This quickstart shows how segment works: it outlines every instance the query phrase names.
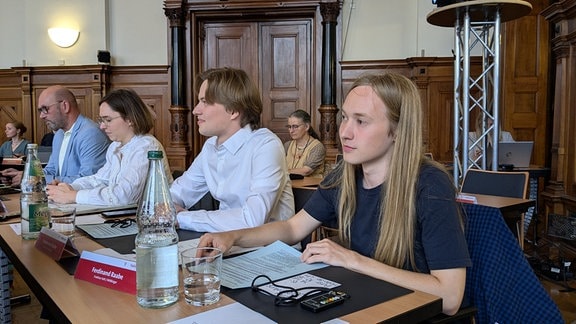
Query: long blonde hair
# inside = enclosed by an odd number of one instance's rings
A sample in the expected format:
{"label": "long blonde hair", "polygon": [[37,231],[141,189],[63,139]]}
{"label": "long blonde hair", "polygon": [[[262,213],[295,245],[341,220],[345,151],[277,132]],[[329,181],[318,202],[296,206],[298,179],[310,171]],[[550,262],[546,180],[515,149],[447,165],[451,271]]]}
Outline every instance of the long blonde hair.
{"label": "long blonde hair", "polygon": [[[422,138],[422,109],[418,90],[412,81],[402,75],[389,73],[378,75],[365,75],[356,80],[349,91],[360,86],[370,86],[387,108],[387,116],[391,125],[391,131],[395,133],[395,141],[388,179],[382,186],[379,231],[379,238],[374,253],[375,259],[395,267],[402,268],[408,259],[413,268],[416,269],[414,259],[414,241],[416,221],[416,185],[421,164],[424,160]],[[344,161],[337,166],[335,174],[340,174],[326,187],[340,187],[339,200],[339,239],[350,247],[350,228],[356,209],[356,171],[362,165],[352,165]]]}

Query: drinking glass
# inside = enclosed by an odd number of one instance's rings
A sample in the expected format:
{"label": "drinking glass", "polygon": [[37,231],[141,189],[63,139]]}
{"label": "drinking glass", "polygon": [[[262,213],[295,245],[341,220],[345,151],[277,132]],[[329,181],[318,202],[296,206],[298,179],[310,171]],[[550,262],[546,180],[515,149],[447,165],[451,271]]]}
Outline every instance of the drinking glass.
{"label": "drinking glass", "polygon": [[76,208],[73,206],[69,206],[63,205],[61,206],[50,207],[50,228],[55,231],[66,236],[72,237],[75,232],[75,224]]}
{"label": "drinking glass", "polygon": [[220,298],[220,280],[222,260],[222,251],[218,249],[209,247],[203,248],[193,248],[185,250],[181,252],[181,257],[183,273],[184,296],[187,303],[196,306],[203,306],[212,304],[218,302]]}

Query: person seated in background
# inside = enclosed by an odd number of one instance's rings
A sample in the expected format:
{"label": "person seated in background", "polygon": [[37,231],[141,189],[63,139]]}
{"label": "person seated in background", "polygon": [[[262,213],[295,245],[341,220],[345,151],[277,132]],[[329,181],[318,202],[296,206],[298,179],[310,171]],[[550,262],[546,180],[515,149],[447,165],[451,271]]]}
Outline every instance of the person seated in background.
{"label": "person seated in background", "polygon": [[[484,115],[483,113],[479,113],[476,118],[475,127],[475,132],[469,132],[468,139],[469,152],[471,152],[471,156],[474,161],[478,161],[483,152],[483,142],[481,141],[475,144],[476,141],[481,138],[483,131],[483,121]],[[486,150],[488,153],[486,157],[487,164],[490,168],[491,163],[493,139],[492,135],[492,131],[487,133],[486,140]],[[498,133],[499,135],[498,142],[515,142],[510,132],[500,130],[499,128]],[[486,118],[486,129],[489,129],[493,124],[493,120],[490,118]]]}
{"label": "person seated in background", "polygon": [[26,155],[26,147],[30,142],[23,137],[23,136],[27,129],[23,123],[19,121],[14,121],[6,123],[5,128],[5,133],[8,141],[4,142],[0,147],[0,157],[21,157]]}
{"label": "person seated in background", "polygon": [[303,176],[316,177],[321,178],[324,174],[324,170],[326,150],[323,144],[319,141],[319,137],[311,125],[311,117],[305,110],[297,110],[290,114],[287,127],[292,140],[283,144],[286,152],[286,158],[290,174],[297,174]]}
{"label": "person seated in background", "polygon": [[42,137],[40,146],[49,147],[53,146],[52,145],[53,140],[55,132],[56,131],[49,131],[51,132],[47,133]]}
{"label": "person seated in background", "polygon": [[[68,89],[59,85],[47,87],[39,96],[38,101],[39,105],[38,112],[41,119],[45,121],[48,129],[57,130],[54,136],[52,153],[44,170],[47,184],[57,178],[61,181],[70,182],[80,177],[94,174],[100,168],[104,165],[106,150],[109,144],[108,138],[99,128],[95,122],[81,114],[74,94]],[[20,184],[22,172],[12,168],[1,171],[2,176],[9,177],[13,186]]]}
{"label": "person seated in background", "polygon": [[232,246],[251,247],[268,245],[278,239],[290,245],[300,241],[321,225],[333,221],[337,222],[340,245],[329,239],[308,243],[300,258],[305,263],[322,263],[345,268],[410,289],[424,291],[442,298],[444,314],[452,315],[459,309],[464,295],[467,267],[471,265],[465,238],[461,207],[455,200],[456,190],[450,177],[441,165],[424,157],[422,134],[422,110],[418,89],[412,81],[399,74],[363,75],[353,83],[342,107],[342,119],[339,130],[344,160],[322,181],[321,185],[297,214],[285,221],[269,223],[259,227],[225,232],[204,234],[199,241],[199,247],[212,246],[227,252]]}
{"label": "person seated in background", "polygon": [[[177,220],[180,228],[201,232],[212,232],[258,226],[267,222],[286,219],[294,214],[294,199],[281,140],[267,128],[260,128],[260,119],[263,107],[259,91],[255,83],[250,79],[245,71],[231,68],[217,68],[207,70],[198,76],[197,84],[198,103],[193,110],[200,134],[209,137],[204,144],[201,151],[186,171],[174,181],[170,189],[171,195],[178,211]],[[219,202],[219,208],[215,210],[188,210],[208,193]]]}
{"label": "person seated in background", "polygon": [[[100,127],[108,136],[112,142],[109,146],[106,155],[106,163],[93,175],[78,178],[71,183],[62,182],[46,186],[48,198],[57,203],[74,203],[111,206],[128,205],[137,203],[141,196],[145,185],[149,161],[147,157],[148,151],[157,150],[164,151],[162,144],[153,136],[149,134],[154,125],[154,118],[150,109],[133,90],[125,89],[117,89],[107,94],[99,103],[99,120]],[[163,162],[166,175],[171,184],[172,178],[165,152]]]}

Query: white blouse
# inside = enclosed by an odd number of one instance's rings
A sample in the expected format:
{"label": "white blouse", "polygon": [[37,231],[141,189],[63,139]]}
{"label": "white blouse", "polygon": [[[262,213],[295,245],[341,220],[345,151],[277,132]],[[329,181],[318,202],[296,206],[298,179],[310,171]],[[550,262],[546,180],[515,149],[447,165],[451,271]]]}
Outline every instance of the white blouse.
{"label": "white blouse", "polygon": [[165,152],[162,145],[154,136],[146,134],[147,135],[136,135],[126,144],[122,147],[120,142],[112,142],[108,148],[106,155],[106,162],[103,167],[98,170],[96,174],[79,178],[74,181],[71,185],[77,191],[76,202],[80,204],[105,205],[112,206],[127,205],[137,203],[141,197],[145,184],[149,165],[147,155],[150,150],[160,150],[164,152],[163,162],[165,171],[170,184],[172,183],[172,177]]}

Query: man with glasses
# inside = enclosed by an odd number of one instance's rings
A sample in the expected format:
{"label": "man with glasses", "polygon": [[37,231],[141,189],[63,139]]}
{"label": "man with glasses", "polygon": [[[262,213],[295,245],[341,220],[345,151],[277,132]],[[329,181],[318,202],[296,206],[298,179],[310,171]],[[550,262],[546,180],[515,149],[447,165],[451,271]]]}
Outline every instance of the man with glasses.
{"label": "man with glasses", "polygon": [[[50,130],[55,131],[52,154],[44,170],[47,183],[55,182],[71,182],[80,177],[94,174],[104,165],[106,151],[109,144],[108,137],[103,133],[95,122],[81,114],[74,94],[65,87],[57,85],[49,87],[42,92],[38,99],[38,114]],[[12,185],[19,185],[21,180],[22,172],[14,169],[3,170],[1,175],[12,178]]]}
{"label": "man with glasses", "polygon": [[[177,206],[179,228],[203,232],[212,232],[259,226],[267,222],[287,219],[294,214],[294,201],[282,144],[281,140],[267,128],[260,128],[260,119],[262,111],[262,102],[258,88],[243,70],[229,68],[209,69],[198,77],[197,90],[199,102],[193,110],[200,134],[209,137],[200,152],[186,172],[175,180],[171,187],[172,198]],[[209,192],[219,203],[219,210],[188,210],[203,198]]]}

